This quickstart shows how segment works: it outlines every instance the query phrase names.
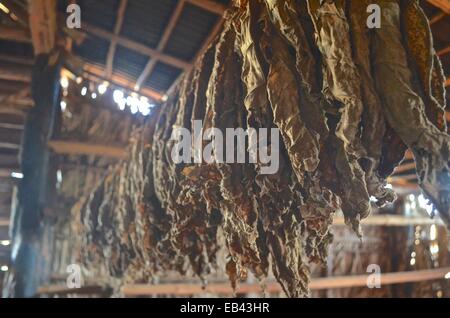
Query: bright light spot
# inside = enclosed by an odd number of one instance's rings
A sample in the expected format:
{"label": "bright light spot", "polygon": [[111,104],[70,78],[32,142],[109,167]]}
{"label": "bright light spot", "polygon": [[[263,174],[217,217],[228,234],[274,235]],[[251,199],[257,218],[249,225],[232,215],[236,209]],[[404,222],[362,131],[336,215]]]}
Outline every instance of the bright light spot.
{"label": "bright light spot", "polygon": [[77,77],[76,79],[76,83],[79,84],[81,84],[83,80],[82,77]]}
{"label": "bright light spot", "polygon": [[439,252],[439,247],[437,243],[435,243],[431,245],[430,248],[430,252],[435,255],[436,254],[440,253]]}
{"label": "bright light spot", "polygon": [[163,95],[161,99],[164,103],[165,102],[168,100],[168,95]]}
{"label": "bright light spot", "polygon": [[431,215],[433,214],[434,208],[432,204],[430,204],[428,200],[427,200],[422,194],[418,196],[418,200],[419,206],[420,208],[425,209],[428,214]]}
{"label": "bright light spot", "polygon": [[415,245],[419,245],[420,244],[420,240],[416,239],[415,241]]}
{"label": "bright light spot", "polygon": [[87,94],[87,87],[83,87],[81,91],[81,95],[84,96]]}
{"label": "bright light spot", "polygon": [[8,240],[2,240],[4,241],[0,241],[0,245],[5,246],[10,246],[11,242]]}
{"label": "bright light spot", "polygon": [[377,198],[373,196],[370,197],[370,202],[374,203],[378,202]]}
{"label": "bright light spot", "polygon": [[392,184],[388,184],[384,187],[387,189],[391,189],[392,190],[393,189],[393,185]]}
{"label": "bright light spot", "polygon": [[62,172],[63,171],[59,170],[57,172],[57,182],[60,183],[61,183],[63,179]]}
{"label": "bright light spot", "polygon": [[133,98],[132,96],[128,96],[126,99],[126,104],[129,106],[131,106],[133,102]]}
{"label": "bright light spot", "polygon": [[69,81],[67,77],[62,77],[60,81],[61,87],[65,89],[67,89],[69,86]]}
{"label": "bright light spot", "polygon": [[12,178],[19,179],[23,179],[24,177],[23,173],[16,172],[12,172],[11,175]]}
{"label": "bright light spot", "polygon": [[430,240],[436,240],[437,238],[437,229],[436,225],[432,224],[434,225],[431,225],[430,230]]}
{"label": "bright light spot", "polygon": [[416,252],[412,252],[411,255],[412,258],[415,258],[416,256]]}
{"label": "bright light spot", "polygon": [[120,90],[114,90],[113,94],[113,98],[114,102],[116,102],[118,105],[124,98],[124,92]]}
{"label": "bright light spot", "polygon": [[130,107],[130,110],[132,114],[136,114],[139,110],[138,106],[136,104],[132,104]]}
{"label": "bright light spot", "polygon": [[9,267],[5,265],[6,266],[1,266],[0,271],[5,272],[7,272],[9,269]]}
{"label": "bright light spot", "polygon": [[414,201],[415,199],[415,195],[414,194],[410,194],[408,198],[409,198],[410,201]]}
{"label": "bright light spot", "polygon": [[10,12],[10,11],[6,6],[1,3],[0,4],[0,10],[1,10],[7,14],[11,13]]}
{"label": "bright light spot", "polygon": [[94,91],[91,95],[92,100],[93,99],[96,99],[97,97],[97,95]]}
{"label": "bright light spot", "polygon": [[124,109],[125,111],[126,105],[126,99],[122,98],[124,99],[119,100],[118,105],[119,109],[123,111]]}
{"label": "bright light spot", "polygon": [[445,279],[450,279],[450,272],[449,272],[445,275]]}
{"label": "bright light spot", "polygon": [[148,101],[148,98],[144,97],[141,97],[138,103],[138,107],[139,111],[143,116],[147,116],[150,114],[150,110],[151,106]]}
{"label": "bright light spot", "polygon": [[413,266],[416,264],[416,259],[414,258],[413,257],[410,261],[410,265]]}
{"label": "bright light spot", "polygon": [[60,104],[60,105],[62,112],[65,112],[67,107],[67,103],[65,101],[61,101]]}
{"label": "bright light spot", "polygon": [[100,95],[102,95],[107,91],[108,85],[106,82],[104,83],[99,85],[98,87],[98,91]]}

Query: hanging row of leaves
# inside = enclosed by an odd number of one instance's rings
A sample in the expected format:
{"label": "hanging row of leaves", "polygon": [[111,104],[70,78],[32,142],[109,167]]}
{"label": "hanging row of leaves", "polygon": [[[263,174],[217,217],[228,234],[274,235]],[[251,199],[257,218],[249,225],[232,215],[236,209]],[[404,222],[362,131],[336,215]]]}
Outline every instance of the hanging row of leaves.
{"label": "hanging row of leaves", "polygon": [[[227,13],[223,31],[181,82],[153,122],[149,122],[136,136],[131,147],[131,158],[109,175],[83,204],[75,209],[85,264],[93,266],[99,262],[106,263],[112,276],[139,280],[152,278],[165,271],[176,270],[183,274],[191,271],[203,279],[216,265],[217,251],[225,247],[229,255],[224,269],[234,286],[250,272],[262,281],[271,271],[289,297],[308,296],[309,264],[325,262],[332,237],[330,230],[335,212],[343,211],[347,222],[358,235],[362,235],[359,223],[371,213],[370,197],[375,198],[378,206],[394,201],[396,196],[386,185],[386,179],[402,159],[407,148],[414,152],[421,188],[449,224],[449,168],[450,140],[446,132],[444,78],[441,66],[433,48],[429,24],[417,1],[401,0],[301,0],[239,0]],[[183,127],[192,130],[194,120],[202,120],[205,128],[278,128],[281,133],[280,167],[276,175],[261,174],[261,164],[174,164],[170,157],[175,143],[171,138],[174,128]],[[369,29],[367,25],[367,8],[372,3],[381,7],[381,28]]]}

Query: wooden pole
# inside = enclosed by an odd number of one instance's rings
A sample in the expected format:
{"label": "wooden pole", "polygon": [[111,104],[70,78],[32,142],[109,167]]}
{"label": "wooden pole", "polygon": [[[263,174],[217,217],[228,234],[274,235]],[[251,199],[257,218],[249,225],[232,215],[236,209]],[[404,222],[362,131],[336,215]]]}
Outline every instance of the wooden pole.
{"label": "wooden pole", "polygon": [[[205,289],[202,285],[188,284],[172,284],[150,285],[139,284],[131,285],[124,285],[121,290],[124,297],[153,296],[160,295],[181,296],[188,296],[209,294],[220,295],[233,295],[233,290],[229,283],[217,283],[215,284],[209,284]],[[445,275],[450,272],[450,267],[436,269],[416,271],[391,273],[381,274],[381,285],[387,285],[438,280],[445,279]],[[356,276],[349,276],[331,277],[312,279],[310,285],[310,290],[318,290],[367,286],[369,275],[358,275]],[[237,288],[236,293],[242,294],[257,293],[261,293],[261,286],[258,284],[242,284]],[[281,286],[275,282],[266,283],[265,293],[278,293],[282,292]]]}

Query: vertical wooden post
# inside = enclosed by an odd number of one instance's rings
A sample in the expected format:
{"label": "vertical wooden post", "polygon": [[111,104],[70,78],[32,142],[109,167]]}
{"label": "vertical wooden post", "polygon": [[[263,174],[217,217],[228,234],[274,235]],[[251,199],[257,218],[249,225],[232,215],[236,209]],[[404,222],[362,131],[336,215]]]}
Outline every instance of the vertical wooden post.
{"label": "vertical wooden post", "polygon": [[19,186],[18,195],[18,206],[15,214],[13,234],[16,253],[13,257],[13,261],[16,280],[15,297],[33,297],[37,290],[39,279],[35,274],[35,269],[40,257],[38,244],[41,237],[43,214],[47,196],[49,159],[50,155],[47,144],[52,135],[58,110],[59,90],[59,79],[60,69],[57,55],[41,54],[36,57],[36,62],[33,70],[32,85],[32,94],[35,106],[30,112],[26,121],[20,160],[24,177]]}
{"label": "vertical wooden post", "polygon": [[32,297],[36,295],[39,282],[39,274],[36,269],[42,259],[39,246],[42,236],[42,225],[47,196],[50,154],[46,145],[53,133],[58,110],[60,92],[59,81],[60,73],[59,54],[55,53],[56,33],[56,0],[29,0],[28,19],[36,58],[32,73],[31,89],[34,106],[27,117],[23,136],[20,161],[24,177],[19,184],[17,198],[17,206],[14,215],[12,234],[13,234],[13,251],[12,255],[13,267],[16,282],[14,293],[14,297]]}

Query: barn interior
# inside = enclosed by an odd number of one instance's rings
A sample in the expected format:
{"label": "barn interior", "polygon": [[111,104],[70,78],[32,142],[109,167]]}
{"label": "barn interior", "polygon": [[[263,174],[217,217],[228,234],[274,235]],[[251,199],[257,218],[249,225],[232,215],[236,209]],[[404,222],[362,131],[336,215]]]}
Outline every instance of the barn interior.
{"label": "barn interior", "polygon": [[[450,298],[450,141],[447,128],[450,79],[450,0],[286,0],[0,0],[0,289],[3,297],[286,297],[351,298],[363,297]],[[262,174],[263,163],[194,162],[175,164],[172,156],[175,143],[171,136],[178,127],[192,132],[195,120],[203,120],[203,128],[278,129],[280,134],[279,169],[275,174]],[[381,9],[380,28],[367,26],[372,3]],[[275,145],[273,136],[264,144]],[[248,159],[251,148],[244,149]]]}

